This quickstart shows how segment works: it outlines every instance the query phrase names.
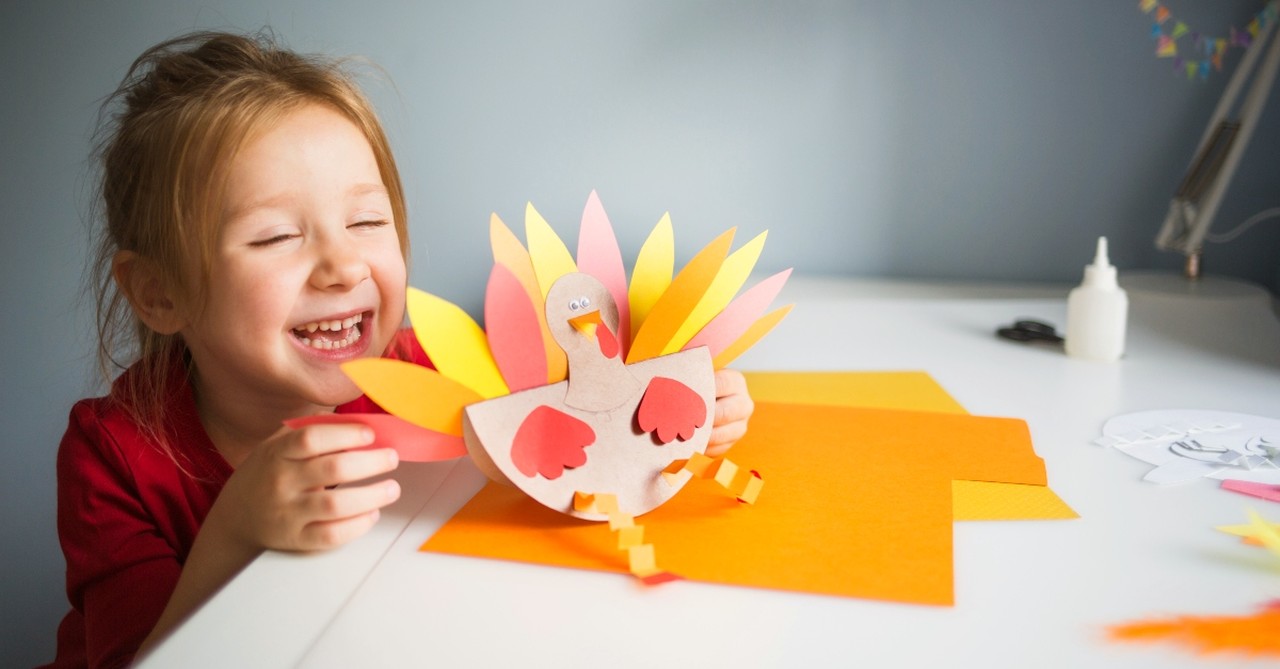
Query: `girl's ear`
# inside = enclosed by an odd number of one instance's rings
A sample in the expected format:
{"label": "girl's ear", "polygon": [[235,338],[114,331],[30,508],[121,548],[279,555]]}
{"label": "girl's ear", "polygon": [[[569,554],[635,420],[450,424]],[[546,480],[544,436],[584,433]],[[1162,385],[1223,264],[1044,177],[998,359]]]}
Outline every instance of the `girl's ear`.
{"label": "girl's ear", "polygon": [[137,316],[151,329],[161,335],[173,335],[186,326],[186,320],[178,306],[172,287],[167,284],[153,263],[131,251],[118,251],[112,260],[112,273],[118,288],[125,296]]}

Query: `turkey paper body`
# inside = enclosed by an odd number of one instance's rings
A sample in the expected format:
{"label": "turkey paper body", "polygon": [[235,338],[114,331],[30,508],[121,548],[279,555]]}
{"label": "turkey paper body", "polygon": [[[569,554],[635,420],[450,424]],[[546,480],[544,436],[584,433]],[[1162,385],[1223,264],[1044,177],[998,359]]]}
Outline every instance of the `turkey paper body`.
{"label": "turkey paper body", "polygon": [[606,514],[575,509],[574,493],[616,495],[621,512],[638,516],[667,502],[692,476],[686,471],[664,478],[662,471],[674,461],[705,451],[712,429],[715,391],[712,359],[706,348],[701,347],[626,365],[618,332],[618,312],[611,295],[599,281],[583,273],[572,273],[558,279],[547,294],[546,311],[549,330],[568,358],[568,380],[466,406],[463,416],[463,435],[470,457],[493,480],[513,484],[541,504],[566,514],[590,520],[606,520]]}

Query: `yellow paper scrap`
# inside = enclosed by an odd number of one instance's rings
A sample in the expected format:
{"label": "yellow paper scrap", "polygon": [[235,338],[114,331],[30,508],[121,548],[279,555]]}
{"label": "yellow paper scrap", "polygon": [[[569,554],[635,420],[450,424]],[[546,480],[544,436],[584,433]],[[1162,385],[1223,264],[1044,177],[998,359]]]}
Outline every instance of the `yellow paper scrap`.
{"label": "yellow paper scrap", "polygon": [[[1257,535],[1257,528],[1251,524],[1240,524],[1238,525],[1226,525],[1214,527],[1216,530],[1246,539],[1254,539],[1256,543],[1261,544],[1261,539]],[[1280,523],[1267,523],[1275,532],[1280,532]]]}
{"label": "yellow paper scrap", "polygon": [[1265,547],[1280,558],[1280,531],[1265,521],[1257,512],[1251,509],[1248,511],[1250,519],[1249,525],[1252,531],[1252,536],[1256,537]]}

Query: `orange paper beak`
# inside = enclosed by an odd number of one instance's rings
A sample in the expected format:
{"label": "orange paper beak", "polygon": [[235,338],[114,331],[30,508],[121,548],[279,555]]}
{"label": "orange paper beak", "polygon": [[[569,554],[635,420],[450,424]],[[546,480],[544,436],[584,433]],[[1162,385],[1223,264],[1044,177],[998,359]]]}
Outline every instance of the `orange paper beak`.
{"label": "orange paper beak", "polygon": [[596,335],[596,330],[602,321],[598,310],[592,312],[568,319],[569,324],[573,326],[578,332],[589,338],[594,339]]}

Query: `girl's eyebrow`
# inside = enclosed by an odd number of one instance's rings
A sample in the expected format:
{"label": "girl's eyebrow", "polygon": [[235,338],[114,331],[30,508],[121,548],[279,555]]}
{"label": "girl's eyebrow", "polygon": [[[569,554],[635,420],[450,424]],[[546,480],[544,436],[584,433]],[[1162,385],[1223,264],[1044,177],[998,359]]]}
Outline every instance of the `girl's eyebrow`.
{"label": "girl's eyebrow", "polygon": [[356,196],[361,196],[371,194],[376,194],[389,197],[389,193],[386,187],[381,183],[365,183],[361,184],[357,184],[348,191],[349,195]]}
{"label": "girl's eyebrow", "polygon": [[[276,208],[287,204],[295,200],[295,194],[288,192],[284,192],[261,199],[231,210],[226,217],[226,220],[234,220],[259,209],[265,209]],[[348,197],[359,197],[367,195],[380,195],[389,198],[389,193],[386,187],[380,183],[363,183],[352,186],[348,191]]]}

